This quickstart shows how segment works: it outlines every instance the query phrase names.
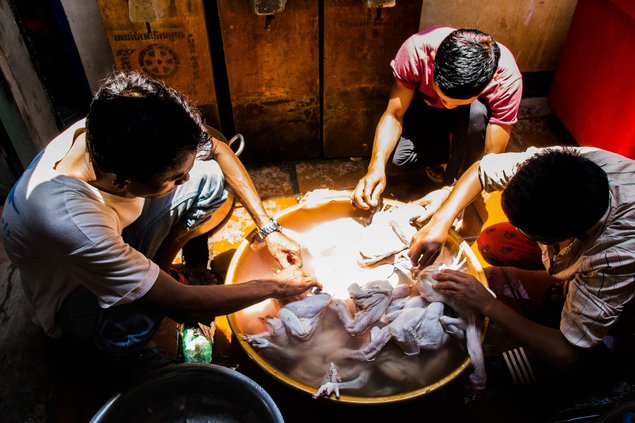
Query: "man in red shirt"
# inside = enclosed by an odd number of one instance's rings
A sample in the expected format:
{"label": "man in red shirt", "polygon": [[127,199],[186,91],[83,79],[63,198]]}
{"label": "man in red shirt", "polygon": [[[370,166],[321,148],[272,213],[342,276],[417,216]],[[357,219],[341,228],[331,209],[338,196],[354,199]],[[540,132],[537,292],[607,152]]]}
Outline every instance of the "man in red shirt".
{"label": "man in red shirt", "polygon": [[513,124],[517,121],[518,110],[522,94],[522,77],[511,51],[485,33],[472,29],[458,29],[437,26],[425,29],[407,39],[390,65],[395,79],[387,107],[377,126],[371,159],[367,173],[358,183],[352,197],[353,204],[362,209],[375,207],[386,185],[386,175],[406,174],[414,168],[425,168],[429,178],[438,183],[451,184],[474,162],[487,153],[505,151]]}

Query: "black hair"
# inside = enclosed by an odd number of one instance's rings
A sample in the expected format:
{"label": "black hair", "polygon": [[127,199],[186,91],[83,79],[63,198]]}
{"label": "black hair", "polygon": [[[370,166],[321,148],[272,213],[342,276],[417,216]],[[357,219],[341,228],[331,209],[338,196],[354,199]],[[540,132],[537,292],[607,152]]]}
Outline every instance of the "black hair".
{"label": "black hair", "polygon": [[449,34],[440,44],[434,59],[434,81],[443,94],[453,99],[468,99],[479,95],[491,81],[497,69],[500,56],[500,48],[491,36],[475,29],[457,29]]}
{"label": "black hair", "polygon": [[541,238],[562,240],[574,237],[580,239],[585,238],[585,233],[601,219],[609,206],[609,188],[607,175],[598,164],[580,155],[578,151],[573,149],[547,149],[523,163],[509,182],[502,195],[502,207],[511,224],[527,233]]}
{"label": "black hair", "polygon": [[122,179],[147,180],[173,167],[181,151],[189,150],[196,151],[203,149],[209,144],[209,138],[206,132],[199,112],[187,102],[183,95],[160,82],[135,72],[118,72],[109,76],[98,90],[90,106],[86,121],[86,136],[87,148],[91,159],[101,171],[113,173]]}

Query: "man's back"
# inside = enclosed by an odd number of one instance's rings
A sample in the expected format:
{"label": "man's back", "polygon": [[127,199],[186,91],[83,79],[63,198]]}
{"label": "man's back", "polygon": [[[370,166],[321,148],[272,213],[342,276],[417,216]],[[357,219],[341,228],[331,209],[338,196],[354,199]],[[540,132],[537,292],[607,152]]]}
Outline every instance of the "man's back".
{"label": "man's back", "polygon": [[55,166],[64,156],[76,138],[76,130],[83,127],[83,119],[69,128],[54,140],[38,155],[13,188],[4,207],[2,216],[3,240],[7,253],[11,260],[20,270],[22,282],[27,298],[34,304],[38,320],[49,335],[58,336],[60,331],[55,324],[55,314],[62,300],[83,281],[99,296],[101,303],[111,305],[127,297],[126,302],[139,297],[133,293],[154,280],[158,271],[148,271],[154,267],[148,259],[125,244],[120,232],[140,215],[144,199],[119,197],[98,190],[82,180],[64,175],[56,171]]}

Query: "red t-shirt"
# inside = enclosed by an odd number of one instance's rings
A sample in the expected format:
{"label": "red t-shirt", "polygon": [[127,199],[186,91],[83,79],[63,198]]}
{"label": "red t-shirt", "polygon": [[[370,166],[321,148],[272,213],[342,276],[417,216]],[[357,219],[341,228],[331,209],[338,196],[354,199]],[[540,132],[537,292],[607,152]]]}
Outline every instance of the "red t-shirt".
{"label": "red t-shirt", "polygon": [[[418,90],[426,103],[434,107],[442,108],[444,107],[433,88],[433,77],[434,63],[430,55],[437,50],[442,40],[456,28],[437,26],[427,28],[409,37],[403,44],[395,57],[391,62],[391,67],[395,78],[408,88]],[[522,94],[522,76],[513,56],[509,49],[498,42],[501,52],[498,68],[492,80],[478,98],[490,107],[491,113],[490,122],[502,125],[510,125],[516,122]]]}

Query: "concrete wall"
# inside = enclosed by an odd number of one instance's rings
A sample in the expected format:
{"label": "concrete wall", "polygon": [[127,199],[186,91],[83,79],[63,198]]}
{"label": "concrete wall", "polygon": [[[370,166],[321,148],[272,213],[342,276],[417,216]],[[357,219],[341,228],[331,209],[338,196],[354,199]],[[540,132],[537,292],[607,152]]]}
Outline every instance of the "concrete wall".
{"label": "concrete wall", "polygon": [[13,16],[13,12],[7,2],[0,2],[0,83],[4,84],[0,93],[0,121],[4,127],[10,140],[23,167],[27,165],[41,148],[47,144],[51,137],[57,134],[58,129],[52,109],[44,87],[37,74],[30,59],[28,51]]}
{"label": "concrete wall", "polygon": [[420,27],[443,24],[456,27],[479,29],[491,35],[497,40],[509,47],[515,56],[522,72],[547,71],[555,71],[577,1],[578,0],[488,0],[424,0],[422,8]]}
{"label": "concrete wall", "polygon": [[115,68],[110,47],[107,40],[106,33],[98,5],[96,0],[61,0],[70,28],[86,74],[87,80],[92,91],[95,92],[103,78]]}

